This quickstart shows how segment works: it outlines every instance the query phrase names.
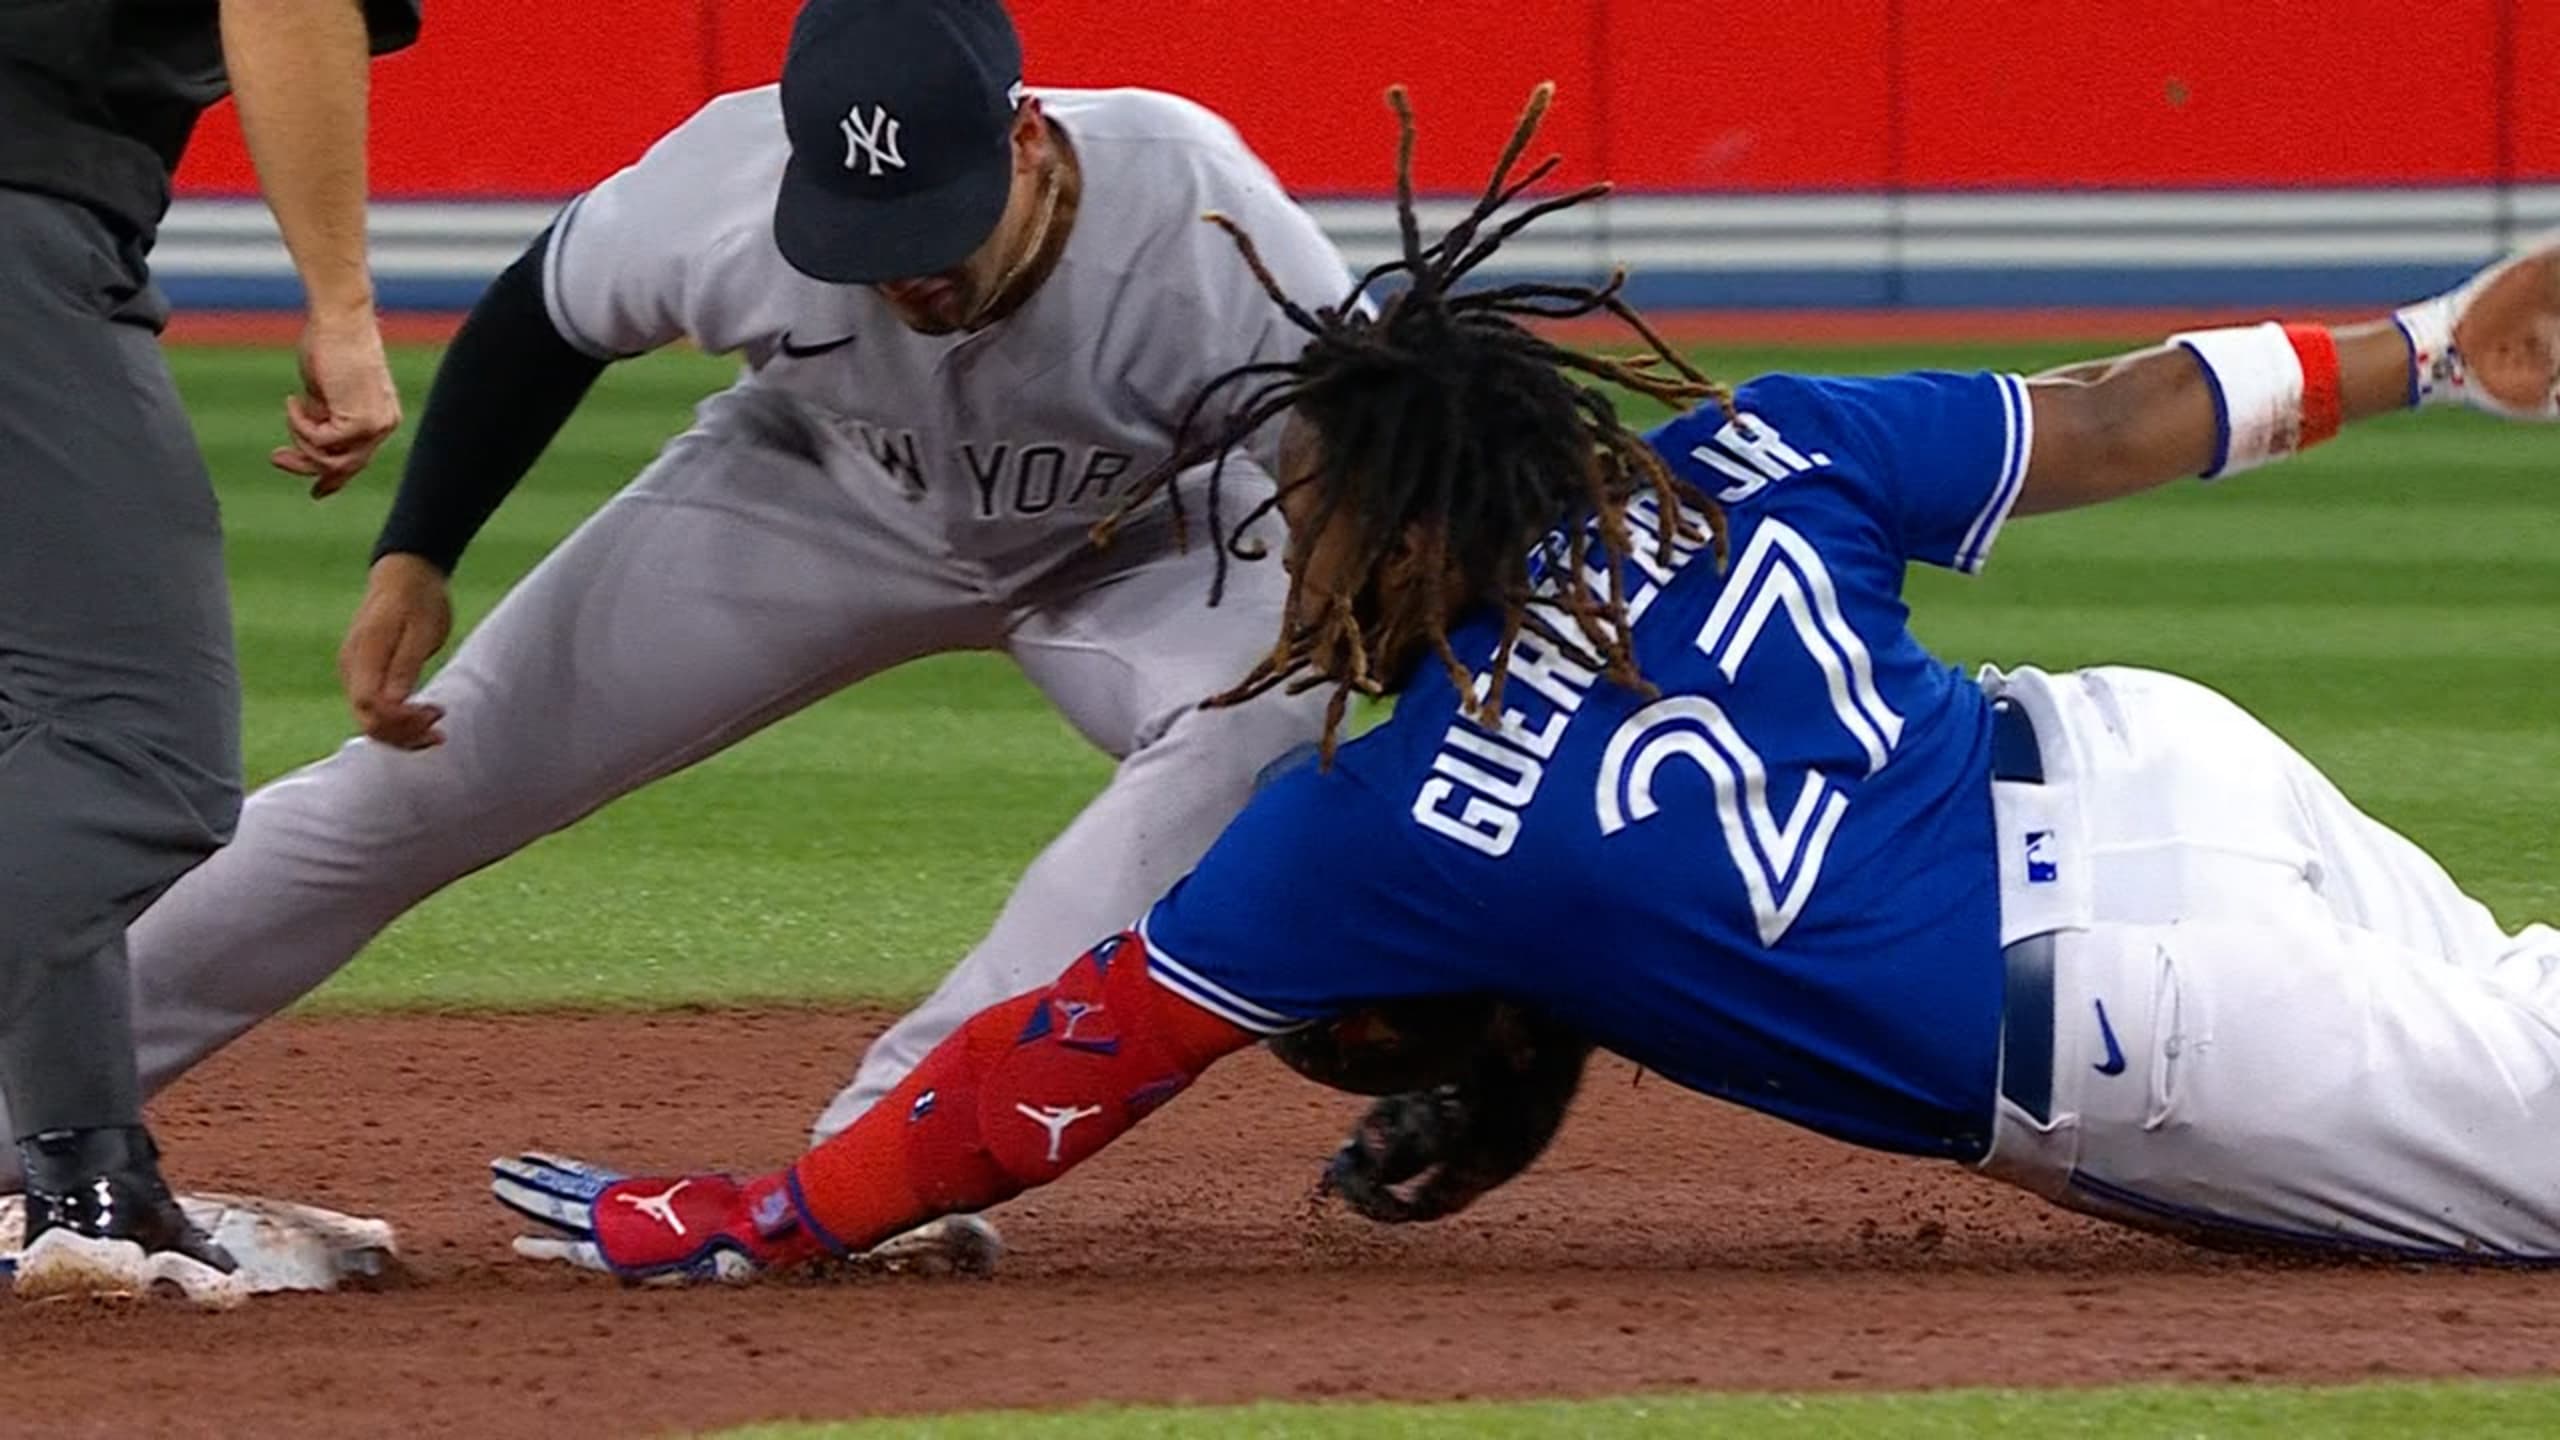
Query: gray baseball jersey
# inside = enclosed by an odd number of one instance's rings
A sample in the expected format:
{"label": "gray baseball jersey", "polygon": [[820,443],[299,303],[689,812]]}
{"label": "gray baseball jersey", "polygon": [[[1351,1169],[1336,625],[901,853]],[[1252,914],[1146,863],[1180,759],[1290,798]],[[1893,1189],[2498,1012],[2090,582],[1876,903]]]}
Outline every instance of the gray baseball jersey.
{"label": "gray baseball jersey", "polygon": [[[789,267],[773,243],[770,217],[786,153],[776,86],[723,96],[571,207],[557,222],[544,284],[551,316],[565,338],[598,357],[635,354],[687,337],[707,350],[743,354],[746,384],[792,396],[836,445],[876,461],[932,519],[955,553],[996,564],[1034,562],[1077,546],[1135,478],[1167,454],[1182,409],[1209,379],[1243,362],[1291,356],[1305,339],[1268,299],[1227,236],[1198,217],[1218,210],[1243,225],[1290,296],[1312,306],[1340,301],[1350,282],[1341,254],[1224,121],[1194,103],[1145,89],[1033,91],[1073,146],[1084,176],[1081,208],[1057,269],[1018,313],[978,335],[927,336],[907,329],[874,290],[817,283]],[[1270,465],[1276,425],[1245,452]]]}
{"label": "gray baseball jersey", "polygon": [[[165,895],[130,931],[142,1078],[154,1090],[327,978],[402,912],[457,879],[848,684],[926,652],[1003,650],[1093,744],[1121,761],[1111,783],[1030,866],[990,932],[933,997],[880,1040],[819,1125],[831,1132],[885,1092],[960,1019],[1045,977],[1097,937],[1125,925],[1200,857],[1272,760],[1316,736],[1321,697],[1273,695],[1215,712],[1197,702],[1241,677],[1277,638],[1286,582],[1277,563],[1237,566],[1221,606],[1208,607],[1210,546],[1175,547],[1159,509],[1099,551],[1088,532],[1171,447],[1181,412],[1207,381],[1235,364],[1293,356],[1303,341],[1203,211],[1222,211],[1246,226],[1293,299],[1338,302],[1353,278],[1342,257],[1226,124],[1188,101],[1139,90],[1038,92],[1079,159],[1084,189],[1060,263],[1022,308],[974,336],[912,333],[871,290],[813,283],[783,263],[769,229],[786,144],[773,88],[720,98],[561,213],[547,249],[546,306],[558,331],[597,356],[631,355],[679,340],[742,356],[744,369],[627,489],[589,518],[468,635],[419,697],[445,709],[443,746],[411,753],[359,739],[250,796],[233,843]],[[1268,492],[1268,433],[1231,466],[1234,505]]]}

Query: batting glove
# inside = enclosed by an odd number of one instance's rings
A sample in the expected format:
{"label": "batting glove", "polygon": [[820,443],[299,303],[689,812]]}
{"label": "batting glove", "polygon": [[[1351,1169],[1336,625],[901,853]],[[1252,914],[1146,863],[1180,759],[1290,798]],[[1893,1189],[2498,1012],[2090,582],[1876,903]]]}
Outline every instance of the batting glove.
{"label": "batting glove", "polygon": [[2460,404],[2513,420],[2560,422],[2560,232],[2552,232],[2446,294],[2399,311],[2393,317],[2408,339],[2413,351],[2410,398],[2412,405]]}
{"label": "batting glove", "polygon": [[561,1262],[632,1281],[664,1284],[737,1283],[817,1258],[826,1251],[805,1224],[789,1189],[787,1171],[741,1182],[722,1174],[651,1177],[628,1177],[581,1161],[537,1152],[492,1160],[492,1194],[500,1204],[540,1226],[540,1232],[513,1240],[514,1251],[528,1259]]}

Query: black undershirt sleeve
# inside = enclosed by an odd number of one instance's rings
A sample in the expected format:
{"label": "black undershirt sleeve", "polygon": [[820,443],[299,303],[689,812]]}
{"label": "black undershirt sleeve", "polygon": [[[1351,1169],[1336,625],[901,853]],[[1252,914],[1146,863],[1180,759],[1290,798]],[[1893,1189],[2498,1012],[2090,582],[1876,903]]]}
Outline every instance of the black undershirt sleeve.
{"label": "black undershirt sleeve", "polygon": [[608,364],[573,347],[557,331],[545,305],[541,270],[553,233],[547,229],[481,296],[456,334],[437,369],[396,496],[373,551],[374,560],[391,553],[415,554],[449,575],[478,532],[562,428]]}

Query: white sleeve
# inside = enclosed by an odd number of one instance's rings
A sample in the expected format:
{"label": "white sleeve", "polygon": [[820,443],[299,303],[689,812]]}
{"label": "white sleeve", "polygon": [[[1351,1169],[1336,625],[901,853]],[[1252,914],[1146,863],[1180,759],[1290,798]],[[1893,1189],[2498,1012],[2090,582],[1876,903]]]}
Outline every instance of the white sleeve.
{"label": "white sleeve", "polygon": [[603,360],[635,355],[690,337],[707,350],[724,351],[740,343],[738,306],[721,298],[744,250],[770,244],[770,207],[780,161],[764,154],[780,141],[778,115],[763,134],[748,95],[722,97],[655,143],[639,160],[601,182],[569,205],[555,221],[542,275],[549,317],[565,341]]}

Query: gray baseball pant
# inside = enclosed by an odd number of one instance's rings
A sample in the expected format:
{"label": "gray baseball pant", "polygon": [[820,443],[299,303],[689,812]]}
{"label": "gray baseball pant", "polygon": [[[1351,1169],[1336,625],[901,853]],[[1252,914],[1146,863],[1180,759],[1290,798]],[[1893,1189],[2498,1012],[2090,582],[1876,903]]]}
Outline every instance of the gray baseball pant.
{"label": "gray baseball pant", "polygon": [[1141,527],[1108,550],[1034,568],[967,563],[871,457],[844,448],[816,457],[771,395],[732,389],[705,403],[700,422],[548,556],[465,639],[419,696],[446,709],[443,746],[410,754],[359,738],[249,797],[237,841],[178,885],[132,927],[143,1082],[153,1092],[332,975],[396,917],[446,885],[863,678],[924,654],[974,648],[1006,652],[1087,740],[1120,762],[1107,788],[1030,864],[990,931],[932,996],[879,1040],[812,1130],[830,1134],[894,1086],[944,1035],[978,1010],[1049,980],[1097,940],[1127,925],[1198,860],[1273,760],[1318,734],[1323,696],[1271,694],[1236,710],[1200,711],[1197,701],[1239,679],[1277,638],[1286,582],[1276,561],[1236,566],[1223,604],[1207,607],[1212,555]]}
{"label": "gray baseball pant", "polygon": [[156,896],[228,838],[240,807],[238,694],[217,502],[157,340],[165,310],[137,252],[87,209],[37,194],[0,189],[0,1076],[16,1138],[51,1129],[138,1125],[143,1101],[134,1055],[125,928]]}

